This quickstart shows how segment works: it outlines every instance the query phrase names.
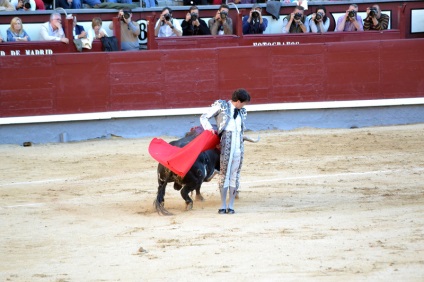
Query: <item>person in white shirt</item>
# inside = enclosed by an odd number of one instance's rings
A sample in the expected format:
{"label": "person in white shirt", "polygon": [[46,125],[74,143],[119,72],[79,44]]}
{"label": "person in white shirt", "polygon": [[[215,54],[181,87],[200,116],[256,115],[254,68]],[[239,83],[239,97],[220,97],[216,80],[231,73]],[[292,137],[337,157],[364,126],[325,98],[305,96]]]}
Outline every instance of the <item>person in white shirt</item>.
{"label": "person in white shirt", "polygon": [[97,17],[96,17],[92,19],[92,27],[88,32],[87,38],[91,41],[89,42],[93,42],[93,40],[102,38],[103,37],[108,37],[108,35],[106,31],[102,26],[102,22],[101,18]]}
{"label": "person in white shirt", "polygon": [[64,43],[68,44],[69,42],[68,38],[65,37],[64,31],[62,27],[61,20],[61,15],[58,13],[52,13],[50,17],[50,21],[45,23],[41,25],[40,34],[40,40],[49,41],[60,41]]}
{"label": "person in white shirt", "polygon": [[155,30],[155,36],[160,37],[182,36],[182,28],[178,20],[172,18],[172,10],[168,7],[162,8],[162,12],[160,17],[156,23]]}
{"label": "person in white shirt", "polygon": [[314,13],[310,15],[306,18],[306,22],[309,23],[308,26],[310,32],[315,33],[322,33],[327,32],[330,24],[330,20],[326,15],[326,11],[325,7],[321,6],[320,6],[316,8],[316,13]]}

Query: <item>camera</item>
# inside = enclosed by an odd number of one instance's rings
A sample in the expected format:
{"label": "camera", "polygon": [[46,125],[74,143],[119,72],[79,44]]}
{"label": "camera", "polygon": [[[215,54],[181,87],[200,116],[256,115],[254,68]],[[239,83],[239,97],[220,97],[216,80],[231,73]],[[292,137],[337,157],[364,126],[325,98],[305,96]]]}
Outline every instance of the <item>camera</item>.
{"label": "camera", "polygon": [[294,20],[300,20],[302,18],[302,14],[300,13],[296,13],[294,16]]}
{"label": "camera", "polygon": [[356,12],[354,11],[349,11],[348,16],[350,18],[356,18]]}
{"label": "camera", "polygon": [[191,19],[192,21],[196,21],[198,18],[198,14],[196,13],[191,13]]}
{"label": "camera", "polygon": [[26,9],[30,9],[31,8],[31,4],[29,0],[24,0],[23,3],[23,7]]}
{"label": "camera", "polygon": [[226,11],[221,11],[220,14],[221,19],[226,19],[228,14]]}
{"label": "camera", "polygon": [[170,21],[171,19],[171,15],[168,13],[164,15],[164,17],[166,21]]}
{"label": "camera", "polygon": [[126,20],[127,19],[130,17],[130,13],[126,11],[125,10],[123,16]]}
{"label": "camera", "polygon": [[371,7],[370,10],[369,14],[371,17],[375,17],[378,13],[377,8],[373,7]]}
{"label": "camera", "polygon": [[252,18],[256,18],[255,19],[259,17],[259,13],[255,11],[253,12],[252,13]]}
{"label": "camera", "polygon": [[316,14],[315,19],[318,21],[322,19],[323,18],[323,14],[319,12],[317,13]]}

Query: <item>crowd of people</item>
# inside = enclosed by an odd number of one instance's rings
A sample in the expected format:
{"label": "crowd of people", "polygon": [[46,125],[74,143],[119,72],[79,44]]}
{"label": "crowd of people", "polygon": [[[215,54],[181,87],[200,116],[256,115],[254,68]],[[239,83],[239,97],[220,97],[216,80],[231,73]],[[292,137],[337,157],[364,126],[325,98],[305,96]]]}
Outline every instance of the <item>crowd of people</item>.
{"label": "crowd of people", "polygon": [[[197,6],[191,6],[181,24],[178,20],[173,19],[172,14],[172,10],[168,7],[162,8],[162,13],[155,26],[155,36],[160,37],[203,35],[228,35],[233,34],[233,23],[231,17],[228,16],[229,12],[229,6],[225,4],[221,4],[214,17],[209,19],[208,23],[201,19]],[[389,16],[381,13],[381,10],[378,4],[374,4],[366,9],[366,16],[364,20],[358,15],[358,6],[355,4],[351,4],[344,14],[338,18],[334,32],[351,31],[378,30],[383,30],[388,28],[389,20]],[[281,33],[323,33],[329,31],[330,21],[326,14],[327,12],[325,6],[318,6],[313,13],[307,16],[303,15],[305,11],[303,6],[295,6],[294,11],[284,18]],[[262,16],[262,10],[261,6],[257,4],[253,4],[249,14],[242,18],[242,22],[243,34],[263,34],[268,26],[268,20]]]}
{"label": "crowd of people", "polygon": [[[229,14],[229,5],[221,4],[215,15],[206,23],[200,16],[198,6],[191,6],[182,22],[173,18],[171,7],[164,7],[155,25],[155,36],[162,37],[204,35],[226,35],[233,34],[233,22]],[[366,9],[366,16],[364,20],[358,15],[358,6],[351,3],[345,13],[336,20],[334,32],[374,30],[383,30],[388,28],[389,16],[382,13],[378,4],[374,4]],[[325,6],[318,6],[312,14],[305,16],[304,6],[296,6],[292,13],[283,18],[282,33],[323,33],[329,31],[330,22]],[[121,51],[132,51],[139,50],[139,41],[140,29],[137,23],[132,20],[133,15],[131,9],[121,9],[118,13],[121,35]],[[110,36],[102,26],[102,20],[98,17],[93,18],[91,29],[85,32],[84,27],[77,24],[77,17],[73,16],[74,27],[72,39],[79,51],[86,46],[90,46],[94,40]],[[40,40],[47,41],[60,41],[69,45],[69,40],[65,35],[62,25],[62,19],[60,13],[54,12],[50,15],[50,20],[40,26]],[[263,34],[268,26],[268,20],[262,16],[262,9],[260,5],[253,4],[249,14],[242,18],[243,34]],[[0,36],[0,41],[31,41],[30,37],[23,27],[22,20],[18,17],[13,17],[7,32],[6,40]],[[8,4],[12,9],[25,9],[26,2],[37,3],[38,0],[0,0],[0,6]],[[63,0],[72,3],[81,0]],[[108,28],[113,31],[113,22]],[[132,1],[130,0],[111,0],[115,1]],[[100,1],[98,0],[82,0],[86,1]]]}

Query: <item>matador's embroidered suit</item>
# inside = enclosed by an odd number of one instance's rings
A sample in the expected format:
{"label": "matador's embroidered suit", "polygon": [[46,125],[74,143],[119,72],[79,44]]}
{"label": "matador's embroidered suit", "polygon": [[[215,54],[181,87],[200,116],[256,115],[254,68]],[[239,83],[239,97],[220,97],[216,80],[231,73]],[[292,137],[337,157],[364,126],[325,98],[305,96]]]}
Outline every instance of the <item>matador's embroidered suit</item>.
{"label": "matador's embroidered suit", "polygon": [[219,188],[220,188],[222,204],[221,209],[226,209],[226,195],[229,187],[230,189],[230,202],[228,206],[229,209],[233,209],[234,198],[240,184],[240,171],[242,166],[244,153],[243,136],[245,128],[244,122],[246,118],[247,114],[246,110],[243,108],[239,110],[234,107],[231,101],[217,100],[212,105],[208,112],[207,112],[200,117],[200,122],[205,130],[212,129],[212,126],[209,121],[210,118],[214,117],[218,128],[218,133],[220,137],[221,152],[220,159],[220,169]]}

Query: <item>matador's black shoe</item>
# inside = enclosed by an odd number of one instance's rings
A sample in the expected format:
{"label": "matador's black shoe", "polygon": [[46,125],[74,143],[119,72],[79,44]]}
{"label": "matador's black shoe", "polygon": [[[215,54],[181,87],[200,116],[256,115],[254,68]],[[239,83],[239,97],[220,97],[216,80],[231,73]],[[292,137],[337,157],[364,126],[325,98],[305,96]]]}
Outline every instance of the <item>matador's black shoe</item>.
{"label": "matador's black shoe", "polygon": [[228,209],[227,213],[229,214],[233,214],[236,212],[232,209]]}
{"label": "matador's black shoe", "polygon": [[226,212],[226,210],[224,209],[219,209],[218,212],[220,214],[225,214]]}

